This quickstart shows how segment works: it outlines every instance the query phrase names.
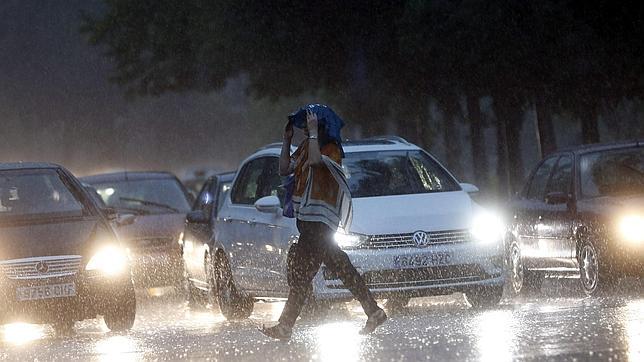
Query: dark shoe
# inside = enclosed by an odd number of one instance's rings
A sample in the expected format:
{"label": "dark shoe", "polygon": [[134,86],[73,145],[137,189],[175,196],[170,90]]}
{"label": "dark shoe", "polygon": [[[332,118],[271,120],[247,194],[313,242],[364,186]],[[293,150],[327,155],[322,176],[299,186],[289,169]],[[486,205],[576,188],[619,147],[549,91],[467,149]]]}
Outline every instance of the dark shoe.
{"label": "dark shoe", "polygon": [[268,328],[263,325],[259,328],[258,328],[260,332],[269,337],[280,340],[285,341],[289,340],[291,338],[292,330],[279,324]]}
{"label": "dark shoe", "polygon": [[361,335],[371,334],[375,329],[386,321],[387,317],[386,313],[380,307],[377,311],[368,316],[368,320],[363,328],[360,332]]}

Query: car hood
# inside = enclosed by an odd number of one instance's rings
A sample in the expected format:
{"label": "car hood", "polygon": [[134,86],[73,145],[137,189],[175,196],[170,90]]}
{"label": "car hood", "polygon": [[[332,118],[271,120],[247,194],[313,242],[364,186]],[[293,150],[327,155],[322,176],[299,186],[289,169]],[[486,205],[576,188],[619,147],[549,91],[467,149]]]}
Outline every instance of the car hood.
{"label": "car hood", "polygon": [[98,219],[76,219],[70,220],[22,223],[16,225],[0,227],[0,259],[3,260],[42,256],[71,255],[88,256],[92,251],[95,240],[100,238],[96,236],[107,232],[101,228]]}
{"label": "car hood", "polygon": [[405,233],[409,233],[421,230],[430,231],[464,229],[470,226],[473,211],[479,206],[475,205],[467,193],[461,191],[451,192],[361,198],[353,198],[353,219],[350,232],[368,235],[375,235]]}
{"label": "car hood", "polygon": [[601,197],[590,199],[582,200],[577,203],[578,211],[582,213],[590,213],[613,216],[617,213],[644,213],[644,195],[637,195],[635,196],[613,197]]}
{"label": "car hood", "polygon": [[156,214],[154,215],[139,215],[132,224],[119,227],[117,232],[122,240],[161,238],[176,238],[183,229],[186,215],[184,214]]}

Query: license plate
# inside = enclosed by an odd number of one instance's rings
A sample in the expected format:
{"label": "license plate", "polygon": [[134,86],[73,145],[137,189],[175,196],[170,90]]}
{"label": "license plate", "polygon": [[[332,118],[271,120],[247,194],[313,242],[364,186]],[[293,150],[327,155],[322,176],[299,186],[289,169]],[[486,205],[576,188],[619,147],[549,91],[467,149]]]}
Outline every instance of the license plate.
{"label": "license plate", "polygon": [[18,287],[16,290],[16,297],[18,301],[38,300],[45,299],[76,296],[75,283],[66,283],[64,284],[57,284],[28,287]]}
{"label": "license plate", "polygon": [[394,267],[399,268],[406,268],[429,267],[446,265],[450,264],[451,260],[451,254],[446,252],[434,252],[432,253],[415,255],[395,256],[393,260]]}

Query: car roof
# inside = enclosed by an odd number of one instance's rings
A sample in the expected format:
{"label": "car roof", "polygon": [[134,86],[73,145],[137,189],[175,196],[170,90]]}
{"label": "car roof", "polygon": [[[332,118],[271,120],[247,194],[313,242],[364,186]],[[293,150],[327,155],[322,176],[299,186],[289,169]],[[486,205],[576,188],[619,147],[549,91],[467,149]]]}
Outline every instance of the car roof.
{"label": "car roof", "polygon": [[45,162],[11,162],[9,163],[0,163],[0,170],[11,170],[32,169],[63,169],[63,167],[57,164]]}
{"label": "car roof", "polygon": [[117,182],[127,180],[138,180],[161,179],[176,179],[175,175],[169,172],[163,171],[123,171],[121,172],[117,172],[93,175],[79,178],[82,181],[90,184],[109,182]]}
{"label": "car roof", "polygon": [[556,151],[549,155],[556,155],[566,153],[572,153],[576,155],[579,155],[596,152],[609,151],[619,149],[637,147],[644,147],[644,140],[634,141],[613,143],[591,144],[577,146],[564,148]]}
{"label": "car roof", "polygon": [[[413,150],[417,150],[421,148],[411,143],[400,137],[394,136],[382,136],[380,137],[375,137],[358,140],[348,140],[343,142],[342,146],[345,153],[351,153],[377,151],[382,151]],[[257,150],[251,157],[265,155],[279,155],[281,150],[282,143],[271,143]],[[291,148],[293,152],[297,148],[293,146]]]}

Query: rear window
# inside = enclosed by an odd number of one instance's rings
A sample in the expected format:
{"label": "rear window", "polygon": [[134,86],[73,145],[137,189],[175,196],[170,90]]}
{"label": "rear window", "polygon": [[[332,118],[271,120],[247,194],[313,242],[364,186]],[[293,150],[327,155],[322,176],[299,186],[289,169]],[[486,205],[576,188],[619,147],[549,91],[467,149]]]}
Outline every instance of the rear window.
{"label": "rear window", "polygon": [[343,163],[343,168],[346,174],[352,197],[368,197],[443,192],[458,191],[460,187],[454,178],[450,176],[448,172],[424,152],[419,150],[412,151],[392,151],[347,153]]}
{"label": "rear window", "polygon": [[580,160],[580,170],[581,192],[583,198],[591,198],[605,196],[620,196],[644,194],[644,148],[639,147],[633,148],[615,150],[604,152],[597,152],[583,155]]}
{"label": "rear window", "polygon": [[39,169],[37,170],[13,170],[0,172],[0,218],[46,217],[65,216],[82,216],[84,211],[82,203],[77,199],[54,169]]}

